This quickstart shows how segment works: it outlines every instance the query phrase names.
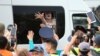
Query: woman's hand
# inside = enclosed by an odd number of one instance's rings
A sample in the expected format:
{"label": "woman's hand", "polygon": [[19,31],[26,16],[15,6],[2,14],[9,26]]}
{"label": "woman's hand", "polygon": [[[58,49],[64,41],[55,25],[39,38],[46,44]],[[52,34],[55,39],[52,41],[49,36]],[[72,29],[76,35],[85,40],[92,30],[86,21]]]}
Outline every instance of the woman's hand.
{"label": "woman's hand", "polygon": [[34,32],[31,30],[29,31],[28,32],[27,36],[28,40],[32,40],[34,36]]}
{"label": "woman's hand", "polygon": [[44,17],[44,13],[43,13],[37,12],[39,13],[35,13],[36,20],[37,19],[43,19]]}

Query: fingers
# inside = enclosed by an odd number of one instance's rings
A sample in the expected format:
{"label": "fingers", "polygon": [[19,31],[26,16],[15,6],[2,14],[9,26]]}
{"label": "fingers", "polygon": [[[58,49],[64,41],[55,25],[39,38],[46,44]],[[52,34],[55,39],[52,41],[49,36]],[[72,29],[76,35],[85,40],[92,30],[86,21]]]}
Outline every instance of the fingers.
{"label": "fingers", "polygon": [[31,30],[29,30],[27,36],[27,37],[29,40],[33,39],[34,35],[34,32]]}
{"label": "fingers", "polygon": [[40,19],[44,18],[44,13],[37,12],[36,14],[35,12],[35,17]]}
{"label": "fingers", "polygon": [[34,33],[31,29],[29,32],[28,30],[28,35],[33,36],[34,34]]}
{"label": "fingers", "polygon": [[37,14],[42,14],[39,12],[37,12]]}

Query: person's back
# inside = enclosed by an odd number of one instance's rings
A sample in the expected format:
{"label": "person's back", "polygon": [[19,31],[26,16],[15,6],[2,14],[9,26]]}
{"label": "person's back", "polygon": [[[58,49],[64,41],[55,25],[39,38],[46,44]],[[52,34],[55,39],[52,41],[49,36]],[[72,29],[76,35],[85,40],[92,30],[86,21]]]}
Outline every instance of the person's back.
{"label": "person's back", "polygon": [[0,54],[3,56],[12,56],[12,53],[10,51],[6,50],[7,45],[8,41],[7,41],[6,37],[2,36],[0,36]]}

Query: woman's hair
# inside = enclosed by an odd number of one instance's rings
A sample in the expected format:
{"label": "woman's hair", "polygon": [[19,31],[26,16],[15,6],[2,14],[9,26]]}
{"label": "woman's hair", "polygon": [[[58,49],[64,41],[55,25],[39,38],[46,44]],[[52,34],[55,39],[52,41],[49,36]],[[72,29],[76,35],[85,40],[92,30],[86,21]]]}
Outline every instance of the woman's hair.
{"label": "woman's hair", "polygon": [[20,56],[29,56],[29,53],[27,49],[21,49],[23,50],[19,50],[17,55]]}

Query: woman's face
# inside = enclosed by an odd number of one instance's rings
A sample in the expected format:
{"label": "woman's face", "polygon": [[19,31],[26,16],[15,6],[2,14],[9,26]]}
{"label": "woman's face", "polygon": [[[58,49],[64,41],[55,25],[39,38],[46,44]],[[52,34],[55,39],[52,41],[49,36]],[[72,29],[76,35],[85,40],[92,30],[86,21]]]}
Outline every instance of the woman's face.
{"label": "woman's face", "polygon": [[52,14],[50,13],[48,14],[46,14],[45,17],[47,19],[52,19]]}

